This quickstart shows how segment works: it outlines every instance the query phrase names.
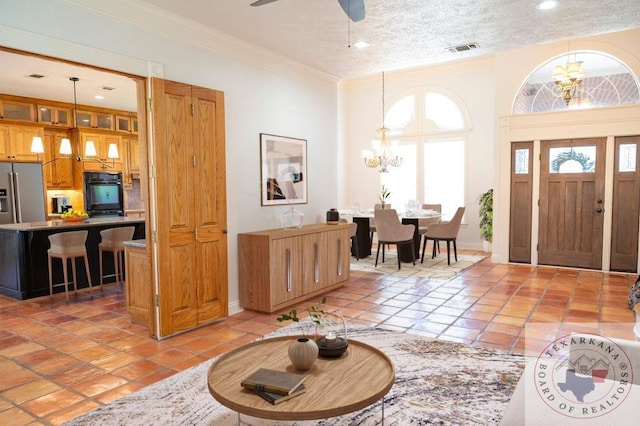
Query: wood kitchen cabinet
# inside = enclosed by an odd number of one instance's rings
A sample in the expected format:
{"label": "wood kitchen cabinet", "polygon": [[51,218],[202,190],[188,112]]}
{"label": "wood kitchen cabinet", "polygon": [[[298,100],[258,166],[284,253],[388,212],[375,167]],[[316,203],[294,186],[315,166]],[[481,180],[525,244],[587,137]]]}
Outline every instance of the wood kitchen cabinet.
{"label": "wood kitchen cabinet", "polygon": [[69,131],[45,131],[43,144],[45,148],[45,163],[42,167],[47,189],[69,189],[73,188],[74,179],[73,178],[73,162],[76,160],[71,156],[67,156],[59,154],[62,139],[69,138]]}
{"label": "wood kitchen cabinet", "polygon": [[[84,171],[112,171],[119,172],[123,171],[123,154],[122,137],[118,135],[103,133],[79,131],[80,149],[83,158],[82,167]],[[88,157],[85,151],[86,141],[93,141],[97,153],[97,157]],[[118,147],[119,158],[111,159],[107,157],[109,146],[112,143]],[[100,161],[90,161],[96,159]]]}
{"label": "wood kitchen cabinet", "polygon": [[130,315],[132,322],[138,324],[145,326],[149,329],[150,335],[155,336],[155,330],[153,318],[153,310],[151,281],[150,259],[146,247],[145,240],[134,240],[136,241],[125,242],[125,260],[126,282],[126,297],[127,309]]}
{"label": "wood kitchen cabinet", "polygon": [[138,122],[137,117],[125,116],[120,115],[116,115],[115,118],[116,130],[120,132],[124,132],[134,134],[138,134]]}
{"label": "wood kitchen cabinet", "polygon": [[51,126],[57,126],[69,128],[73,126],[71,109],[62,107],[38,104],[38,121]]}
{"label": "wood kitchen cabinet", "polygon": [[36,117],[35,110],[35,104],[27,102],[23,102],[11,99],[0,99],[0,119],[9,120],[29,121],[34,122]]}
{"label": "wood kitchen cabinet", "polygon": [[2,160],[19,161],[36,161],[45,157],[40,157],[31,151],[32,138],[35,136],[42,137],[44,142],[44,131],[42,127],[25,126],[17,125],[10,126],[0,126],[3,128],[0,132],[0,138],[4,139],[4,143],[1,143],[0,152]]}
{"label": "wood kitchen cabinet", "polygon": [[76,112],[77,118],[76,123],[79,128],[88,128],[106,130],[114,130],[114,126],[115,118],[114,114],[105,112],[93,111],[80,111],[80,110]]}
{"label": "wood kitchen cabinet", "polygon": [[240,303],[243,308],[270,313],[342,286],[348,281],[350,272],[349,266],[350,256],[349,251],[350,237],[348,224],[329,225],[325,224],[315,224],[292,230],[277,229],[238,234],[238,252],[240,295]]}
{"label": "wood kitchen cabinet", "polygon": [[132,183],[134,177],[139,177],[140,173],[140,163],[138,138],[122,136],[122,143],[123,149],[122,153],[123,157],[123,183],[125,187],[131,187],[133,182]]}

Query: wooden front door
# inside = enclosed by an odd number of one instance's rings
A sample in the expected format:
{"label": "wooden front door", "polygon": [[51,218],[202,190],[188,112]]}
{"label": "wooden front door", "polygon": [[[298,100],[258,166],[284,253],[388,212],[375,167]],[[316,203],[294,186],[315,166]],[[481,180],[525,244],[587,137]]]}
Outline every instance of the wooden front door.
{"label": "wooden front door", "polygon": [[540,210],[538,259],[541,264],[600,269],[602,265],[605,162],[605,138],[586,139],[541,141],[540,188]]}
{"label": "wooden front door", "polygon": [[158,294],[160,310],[160,337],[168,336],[227,316],[227,265],[224,100],[222,92],[159,79],[152,79],[152,112],[154,123],[154,151],[157,228]]}
{"label": "wooden front door", "polygon": [[533,142],[512,142],[511,154],[510,223],[509,254],[509,262],[531,263],[532,217],[533,169]]}

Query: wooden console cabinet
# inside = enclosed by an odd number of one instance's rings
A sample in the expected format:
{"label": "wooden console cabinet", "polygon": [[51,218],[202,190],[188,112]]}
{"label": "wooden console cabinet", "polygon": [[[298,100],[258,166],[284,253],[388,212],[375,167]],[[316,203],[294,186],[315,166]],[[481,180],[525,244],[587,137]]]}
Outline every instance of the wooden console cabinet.
{"label": "wooden console cabinet", "polygon": [[238,234],[238,248],[240,305],[246,309],[270,313],[344,285],[349,280],[350,264],[350,237],[348,224],[329,225],[325,224],[315,224],[292,230],[276,229]]}

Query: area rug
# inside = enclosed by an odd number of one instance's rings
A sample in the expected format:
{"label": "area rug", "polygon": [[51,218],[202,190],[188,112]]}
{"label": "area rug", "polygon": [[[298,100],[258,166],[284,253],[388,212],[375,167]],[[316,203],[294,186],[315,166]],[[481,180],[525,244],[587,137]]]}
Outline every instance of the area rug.
{"label": "area rug", "polygon": [[[523,356],[502,351],[481,348],[376,328],[358,328],[349,330],[349,337],[381,349],[394,363],[396,378],[393,386],[384,399],[384,425],[491,425],[498,424],[517,383],[525,364]],[[70,422],[68,426],[159,425],[208,425],[222,426],[238,424],[238,415],[216,402],[207,389],[207,373],[212,359],[102,407]],[[317,426],[366,425],[380,424],[382,409],[380,401],[365,409],[348,415],[317,421],[280,422],[242,416],[242,423],[254,425],[313,425]],[[297,332],[295,328],[287,327],[276,334]]]}
{"label": "area rug", "polygon": [[475,255],[458,255],[458,260],[456,263],[452,251],[451,256],[451,265],[447,264],[446,248],[436,258],[432,259],[430,252],[426,254],[423,264],[418,258],[415,265],[408,262],[402,262],[399,270],[397,264],[397,252],[394,250],[385,250],[385,262],[382,264],[382,253],[380,253],[377,268],[375,265],[376,250],[372,248],[372,254],[365,258],[357,260],[351,256],[350,271],[359,271],[372,272],[407,277],[412,276],[426,278],[448,280],[465,269],[482,260],[485,256]]}

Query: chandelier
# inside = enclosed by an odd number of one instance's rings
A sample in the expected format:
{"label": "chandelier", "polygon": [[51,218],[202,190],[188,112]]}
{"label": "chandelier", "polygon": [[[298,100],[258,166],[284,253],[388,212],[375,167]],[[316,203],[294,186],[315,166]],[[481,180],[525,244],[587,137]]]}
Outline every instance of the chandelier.
{"label": "chandelier", "polygon": [[581,84],[584,77],[584,71],[582,65],[582,61],[576,61],[570,62],[568,58],[566,66],[560,65],[555,65],[552,77],[556,85],[553,90],[554,95],[565,100],[566,104],[569,105],[572,99],[572,98],[579,97],[583,94],[584,90]]}
{"label": "chandelier", "polygon": [[372,141],[373,150],[363,150],[362,155],[364,162],[367,167],[374,168],[380,167],[380,172],[384,173],[388,172],[388,166],[399,167],[402,163],[402,157],[401,157],[394,153],[392,148],[387,140],[386,134],[389,129],[385,127],[384,120],[385,107],[384,100],[384,71],[382,74],[382,127],[376,130],[380,135],[380,140],[376,140]]}

